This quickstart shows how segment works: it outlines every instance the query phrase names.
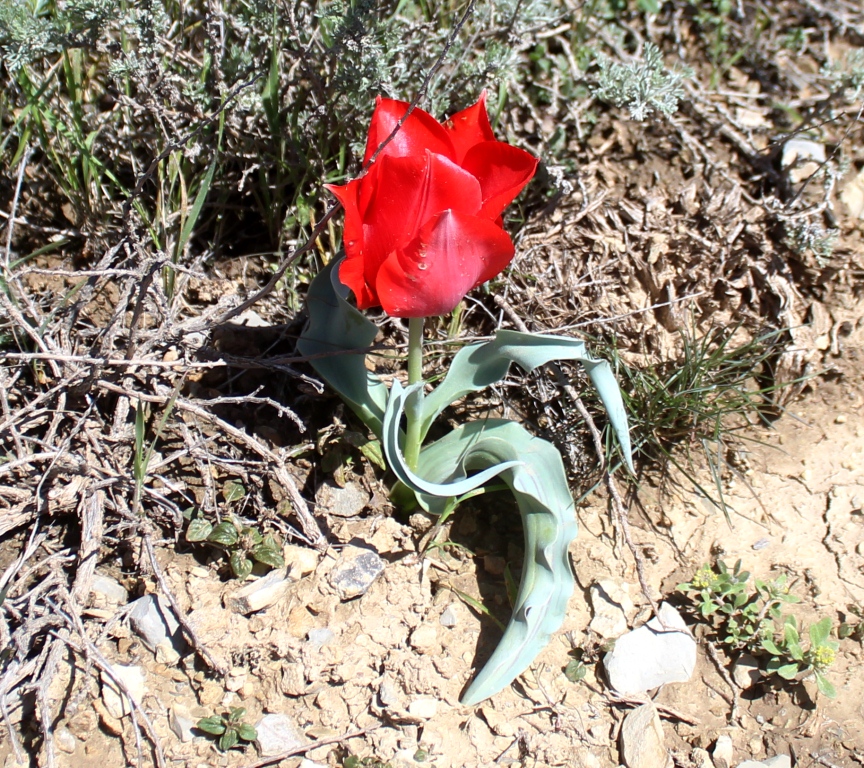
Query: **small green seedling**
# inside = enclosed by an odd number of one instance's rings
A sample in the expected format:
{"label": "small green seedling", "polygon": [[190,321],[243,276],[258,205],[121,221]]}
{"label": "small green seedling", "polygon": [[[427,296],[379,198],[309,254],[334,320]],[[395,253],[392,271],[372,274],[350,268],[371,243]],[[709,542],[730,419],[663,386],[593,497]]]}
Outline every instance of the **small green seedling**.
{"label": "small green seedling", "polygon": [[[234,516],[215,525],[199,514],[191,518],[186,533],[186,540],[191,543],[206,543],[214,545],[223,551],[228,557],[231,568],[235,576],[241,581],[250,575],[256,561],[274,568],[285,567],[279,541],[271,534],[263,535],[255,528],[243,524]],[[227,481],[223,487],[222,492],[226,502],[231,503],[242,499],[246,494],[245,488],[237,481]]]}
{"label": "small green seedling", "polygon": [[853,604],[847,605],[847,610],[850,615],[846,617],[846,621],[841,624],[838,630],[838,636],[841,640],[849,638],[860,642],[864,641],[864,608]]}
{"label": "small green seedling", "polygon": [[388,762],[384,762],[374,757],[365,757],[361,758],[357,756],[347,756],[343,762],[343,768],[391,768],[391,764]]}
{"label": "small green seedling", "polygon": [[242,721],[246,713],[246,709],[242,707],[233,708],[225,715],[216,715],[200,719],[197,724],[198,729],[210,735],[219,737],[218,745],[220,750],[225,752],[233,748],[242,742],[254,742],[257,738],[257,733],[254,727]]}

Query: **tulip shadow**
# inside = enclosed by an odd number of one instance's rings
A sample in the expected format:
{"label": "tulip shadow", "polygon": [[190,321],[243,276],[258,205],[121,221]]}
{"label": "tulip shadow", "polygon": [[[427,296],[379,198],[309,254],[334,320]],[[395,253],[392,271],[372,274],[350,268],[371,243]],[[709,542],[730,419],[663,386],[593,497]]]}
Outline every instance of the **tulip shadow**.
{"label": "tulip shadow", "polygon": [[[446,536],[445,549],[451,548],[455,555],[473,560],[474,570],[460,568],[456,574],[442,577],[438,583],[439,588],[451,592],[453,602],[461,602],[479,623],[479,634],[471,665],[473,673],[466,684],[466,688],[490,658],[501,639],[512,612],[512,602],[521,577],[523,560],[523,537],[521,521],[517,505],[509,492],[491,493],[460,506],[454,514],[452,524]],[[464,628],[457,626],[448,631],[464,633]]]}

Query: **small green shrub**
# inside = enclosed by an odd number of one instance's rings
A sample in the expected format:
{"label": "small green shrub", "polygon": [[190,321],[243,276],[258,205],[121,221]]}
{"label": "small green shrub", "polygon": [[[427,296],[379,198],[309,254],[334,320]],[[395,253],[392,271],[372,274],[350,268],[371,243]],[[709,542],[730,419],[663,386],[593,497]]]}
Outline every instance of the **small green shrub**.
{"label": "small green shrub", "polygon": [[802,644],[803,629],[794,615],[783,615],[783,606],[800,602],[800,598],[790,593],[785,574],[772,581],[753,580],[754,590],[750,585],[750,573],[742,570],[740,559],[731,570],[721,560],[713,567],[704,564],[689,581],[679,585],[678,590],[687,594],[692,603],[696,617],[708,626],[713,638],[730,652],[746,651],[766,660],[764,670],[768,675],[775,674],[788,681],[811,674],[815,677],[819,691],[832,699],[837,693],[825,673],[835,660],[838,643],[830,639],[833,622],[828,616],[811,625],[808,632],[809,640],[807,647]]}
{"label": "small green shrub", "polygon": [[656,111],[666,116],[674,114],[684,93],[681,83],[693,75],[689,70],[677,71],[666,71],[660,49],[648,42],[644,48],[644,59],[624,64],[611,61],[607,56],[600,56],[597,60],[599,68],[598,83],[593,92],[596,97],[619,107],[627,107],[633,120],[642,121]]}

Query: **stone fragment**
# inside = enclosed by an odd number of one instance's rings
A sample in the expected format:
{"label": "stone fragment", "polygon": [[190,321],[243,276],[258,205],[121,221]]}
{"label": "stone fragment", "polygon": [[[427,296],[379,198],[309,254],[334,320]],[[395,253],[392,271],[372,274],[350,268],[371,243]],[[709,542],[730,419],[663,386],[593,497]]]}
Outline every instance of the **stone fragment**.
{"label": "stone fragment", "polygon": [[779,755],[760,761],[747,760],[739,764],[737,768],[791,768],[792,765],[790,756],[785,755]]}
{"label": "stone fragment", "polygon": [[811,160],[821,163],[825,161],[826,157],[825,145],[808,139],[798,138],[794,138],[785,142],[783,146],[781,163],[784,168],[788,168],[797,161],[802,160]]}
{"label": "stone fragment", "polygon": [[197,737],[195,731],[197,720],[191,713],[187,707],[175,703],[169,708],[168,717],[168,723],[169,727],[174,734],[181,742],[186,743]]}
{"label": "stone fragment", "polygon": [[350,483],[342,487],[328,481],[322,484],[316,494],[316,505],[332,516],[343,518],[356,517],[362,513],[371,498],[369,493],[356,484]]}
{"label": "stone fragment", "polygon": [[264,715],[255,726],[257,733],[257,741],[261,755],[265,757],[271,757],[304,745],[307,741],[288,715],[281,713]]}
{"label": "stone fragment", "polygon": [[603,664],[611,687],[620,694],[627,695],[639,694],[668,683],[689,681],[695,668],[696,658],[696,643],[680,614],[670,604],[663,602],[660,607],[659,615],[644,625],[618,638],[612,651],[604,657]]}
{"label": "stone fragment", "polygon": [[[145,672],[140,666],[110,665],[113,676],[119,680],[135,704],[140,706],[145,692]],[[102,686],[102,697],[108,713],[114,718],[119,719],[130,713],[130,706],[126,693],[122,693],[118,685],[104,669],[101,674]]]}
{"label": "stone fragment", "polygon": [[185,641],[182,636],[179,623],[174,615],[168,602],[160,597],[150,594],[133,601],[129,616],[129,620],[132,628],[141,638],[148,649],[155,652],[158,645],[167,641],[179,651],[185,650]]}
{"label": "stone fragment", "polygon": [[292,544],[286,544],[283,548],[283,556],[288,573],[291,578],[297,580],[309,574],[314,572],[318,564],[319,558],[318,553],[314,550],[310,548]]}
{"label": "stone fragment", "polygon": [[310,646],[317,649],[323,647],[331,642],[335,637],[334,632],[327,627],[310,629],[307,635],[307,640]]}
{"label": "stone fragment", "polygon": [[709,754],[705,749],[694,748],[690,756],[695,768],[715,768],[713,763]]}
{"label": "stone fragment", "polygon": [[452,604],[447,606],[441,615],[439,620],[442,626],[449,628],[457,627],[458,621],[458,615]]}
{"label": "stone fragment", "polygon": [[66,724],[69,731],[77,738],[82,741],[86,742],[93,732],[98,726],[98,719],[95,711],[89,706],[78,711],[75,715],[68,719]]}
{"label": "stone fragment", "polygon": [[628,593],[627,584],[620,585],[610,580],[605,580],[594,584],[590,587],[589,594],[594,614],[589,626],[591,630],[601,637],[606,639],[617,638],[627,631],[627,614],[633,611],[634,605]]}
{"label": "stone fragment", "polygon": [[853,218],[864,219],[864,168],[857,175],[841,187],[840,194],[840,199],[845,205],[849,213]]}
{"label": "stone fragment", "polygon": [[419,698],[412,701],[408,707],[408,712],[412,717],[424,720],[430,720],[436,716],[438,707],[438,700],[430,698]]}
{"label": "stone fragment", "polygon": [[105,705],[101,699],[97,699],[93,701],[93,707],[99,718],[99,721],[107,733],[116,736],[122,736],[123,732],[123,725],[120,719],[116,718],[110,714]]}
{"label": "stone fragment", "polygon": [[383,573],[385,564],[378,554],[371,550],[355,546],[347,546],[342,551],[328,578],[342,601],[346,601],[360,596],[366,593],[374,581]]}
{"label": "stone fragment", "polygon": [[437,638],[437,631],[434,625],[430,622],[425,622],[421,624],[411,633],[409,642],[412,648],[423,654],[429,655],[440,651],[441,647]]}
{"label": "stone fragment", "polygon": [[625,718],[621,730],[621,751],[624,762],[628,768],[672,768],[673,764],[672,758],[665,746],[663,727],[656,707],[651,703],[646,703],[630,712]]}
{"label": "stone fragment", "polygon": [[736,685],[743,690],[747,689],[758,683],[762,677],[758,660],[750,654],[742,653],[738,658],[734,664],[732,670],[732,676]]}
{"label": "stone fragment", "polygon": [[77,745],[77,741],[74,735],[66,728],[61,726],[55,730],[53,735],[55,744],[59,750],[68,754],[71,754],[75,752]]}
{"label": "stone fragment", "polygon": [[175,666],[179,661],[181,657],[168,640],[157,644],[155,651],[155,658],[158,663],[164,664],[167,666]]}
{"label": "stone fragment", "polygon": [[732,739],[730,735],[725,733],[718,736],[711,754],[716,768],[732,768],[732,763],[734,755],[734,748]]}
{"label": "stone fragment", "polygon": [[783,167],[789,169],[789,177],[792,182],[797,184],[809,178],[821,168],[826,156],[824,145],[810,140],[797,138],[789,140],[784,144],[781,162]]}
{"label": "stone fragment", "polygon": [[121,584],[111,577],[97,573],[93,578],[91,585],[91,592],[100,595],[109,603],[116,605],[125,605],[128,601],[128,591]]}
{"label": "stone fragment", "polygon": [[229,670],[224,683],[226,691],[235,692],[235,693],[241,690],[247,681],[247,671],[241,667],[236,667]]}
{"label": "stone fragment", "polygon": [[311,760],[304,758],[301,762],[298,768],[326,768],[328,767],[320,763],[314,762]]}
{"label": "stone fragment", "polygon": [[225,606],[234,612],[245,615],[268,608],[278,602],[287,592],[292,582],[287,577],[287,570],[283,568],[273,570],[261,578],[249,583],[227,596]]}

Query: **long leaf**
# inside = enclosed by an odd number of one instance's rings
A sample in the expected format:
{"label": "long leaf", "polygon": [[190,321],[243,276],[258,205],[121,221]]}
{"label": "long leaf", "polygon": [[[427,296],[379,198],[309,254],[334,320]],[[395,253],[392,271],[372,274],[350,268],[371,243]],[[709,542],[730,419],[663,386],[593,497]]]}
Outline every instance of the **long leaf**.
{"label": "long leaf", "polygon": [[400,480],[414,490],[421,504],[429,510],[439,509],[446,497],[456,496],[494,476],[500,475],[514,494],[521,514],[525,541],[525,552],[522,576],[512,615],[503,636],[491,657],[462,698],[462,704],[473,705],[493,695],[508,685],[530,665],[562,623],[574,583],[567,550],[577,531],[573,502],[560,455],[553,445],[533,436],[518,423],[502,420],[475,421],[464,425],[421,450],[419,465],[424,475],[421,479],[405,465],[393,424],[398,422],[407,393],[394,381],[394,391],[387,409],[383,442],[389,465]]}
{"label": "long leaf", "polygon": [[365,368],[364,356],[377,334],[377,327],[346,301],[350,291],[338,279],[338,261],[333,260],[315,277],[308,292],[309,323],[298,341],[297,347],[301,354],[311,357],[309,362],[317,372],[346,402],[374,433],[380,437],[387,398],[387,388],[379,378]]}
{"label": "long leaf", "polygon": [[454,357],[446,377],[436,389],[424,398],[421,433],[424,438],[435,418],[448,406],[468,393],[482,389],[503,379],[511,363],[515,362],[527,372],[555,360],[576,360],[582,364],[592,381],[604,405],[628,467],[633,471],[628,421],[621,393],[611,368],[607,362],[592,357],[581,340],[566,337],[499,330],[492,341],[465,347]]}

